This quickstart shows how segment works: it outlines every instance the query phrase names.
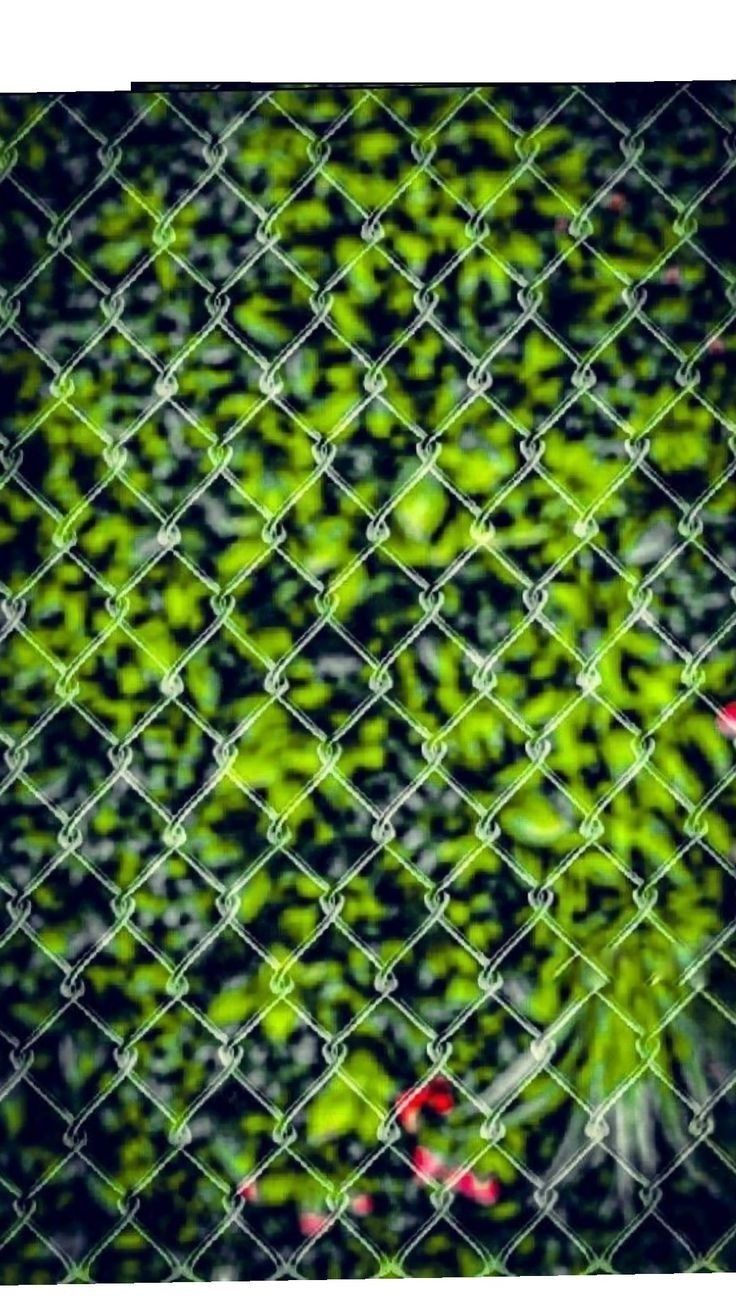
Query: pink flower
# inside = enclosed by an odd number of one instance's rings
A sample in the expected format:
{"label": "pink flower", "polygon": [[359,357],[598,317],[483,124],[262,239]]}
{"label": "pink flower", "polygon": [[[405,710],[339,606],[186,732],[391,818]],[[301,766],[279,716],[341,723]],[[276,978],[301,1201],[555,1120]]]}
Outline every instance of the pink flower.
{"label": "pink flower", "polygon": [[473,1173],[465,1173],[458,1180],[454,1187],[461,1195],[483,1205],[491,1205],[496,1203],[500,1196],[501,1190],[499,1182],[494,1178],[489,1178],[483,1182]]}
{"label": "pink flower", "polygon": [[712,355],[722,355],[726,350],[726,345],[721,337],[717,336],[710,341],[708,347],[708,352]]}
{"label": "pink flower", "polygon": [[416,1146],[412,1155],[412,1161],[416,1170],[423,1174],[421,1179],[443,1179],[446,1173],[446,1168],[441,1158],[432,1151],[422,1146]]}
{"label": "pink flower", "polygon": [[429,1149],[417,1145],[413,1151],[412,1160],[415,1168],[420,1174],[420,1180],[450,1180],[451,1188],[464,1197],[485,1206],[494,1205],[498,1200],[502,1191],[499,1182],[493,1177],[482,1180],[472,1172],[465,1172],[457,1176],[451,1168],[445,1164],[441,1158]]}
{"label": "pink flower", "polygon": [[736,700],[728,704],[718,712],[715,720],[718,730],[725,736],[729,738],[736,738]]}
{"label": "pink flower", "polygon": [[238,1195],[245,1199],[246,1201],[251,1202],[256,1200],[258,1196],[258,1189],[256,1181],[243,1180],[238,1186],[237,1191]]}
{"label": "pink flower", "polygon": [[326,1220],[321,1214],[311,1211],[304,1211],[299,1214],[299,1228],[302,1235],[309,1237],[317,1235],[321,1232],[325,1225]]}
{"label": "pink flower", "polygon": [[678,265],[671,264],[665,268],[662,277],[663,282],[668,285],[679,285],[681,282],[681,271]]}
{"label": "pink flower", "polygon": [[365,1216],[370,1214],[373,1210],[374,1204],[371,1196],[365,1193],[358,1193],[352,1197],[350,1205],[352,1212],[359,1216]]}

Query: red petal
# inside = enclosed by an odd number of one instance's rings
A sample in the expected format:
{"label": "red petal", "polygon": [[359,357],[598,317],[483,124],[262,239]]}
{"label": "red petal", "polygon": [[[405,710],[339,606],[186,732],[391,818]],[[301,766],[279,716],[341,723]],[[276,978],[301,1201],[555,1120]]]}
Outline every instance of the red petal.
{"label": "red petal", "polygon": [[451,1093],[442,1091],[434,1093],[428,1101],[430,1107],[440,1114],[446,1114],[450,1112],[454,1106],[454,1099]]}
{"label": "red petal", "polygon": [[446,1114],[454,1107],[454,1096],[450,1084],[443,1078],[435,1078],[429,1085],[427,1089],[427,1102],[437,1113]]}
{"label": "red petal", "polygon": [[448,1082],[443,1078],[434,1078],[427,1086],[406,1093],[397,1099],[397,1115],[402,1126],[413,1133],[417,1130],[419,1113],[426,1104],[441,1114],[447,1114],[454,1106],[454,1097]]}

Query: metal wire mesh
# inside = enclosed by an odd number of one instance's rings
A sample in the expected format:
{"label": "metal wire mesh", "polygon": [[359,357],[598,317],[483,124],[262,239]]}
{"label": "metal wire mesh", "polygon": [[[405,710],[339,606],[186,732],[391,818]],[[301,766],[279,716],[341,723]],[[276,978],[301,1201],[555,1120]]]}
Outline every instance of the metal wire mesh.
{"label": "metal wire mesh", "polygon": [[627,87],[141,88],[124,95],[5,96],[0,102],[2,467],[2,831],[0,1237],[2,1280],[20,1282],[730,1269],[736,1224],[732,736],[713,722],[733,691],[736,465],[731,356],[736,342],[733,251],[734,87],[717,84]]}

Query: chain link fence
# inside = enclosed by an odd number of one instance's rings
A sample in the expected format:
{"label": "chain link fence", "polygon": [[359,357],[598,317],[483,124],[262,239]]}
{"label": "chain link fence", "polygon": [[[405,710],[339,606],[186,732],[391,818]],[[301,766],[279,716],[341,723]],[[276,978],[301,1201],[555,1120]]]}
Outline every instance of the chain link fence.
{"label": "chain link fence", "polygon": [[0,97],[0,529],[1,565],[0,1280],[17,1283],[729,1270],[736,1266],[736,1037],[733,738],[722,708],[734,698],[736,543],[734,85],[462,87],[137,87],[129,93]]}

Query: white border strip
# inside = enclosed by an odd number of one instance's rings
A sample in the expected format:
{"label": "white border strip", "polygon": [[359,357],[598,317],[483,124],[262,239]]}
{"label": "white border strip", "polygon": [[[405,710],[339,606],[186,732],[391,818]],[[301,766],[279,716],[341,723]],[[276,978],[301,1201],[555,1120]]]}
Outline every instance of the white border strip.
{"label": "white border strip", "polygon": [[736,1278],[727,1274],[682,1275],[521,1277],[517,1278],[465,1278],[399,1280],[254,1282],[191,1284],[31,1287],[3,1288],[1,1300],[11,1308],[95,1308],[102,1308],[103,1296],[105,1308],[130,1308],[131,1292],[155,1299],[156,1308],[241,1308],[244,1302],[251,1308],[343,1308],[347,1296],[356,1308],[375,1308],[377,1297],[389,1308],[448,1308],[448,1303],[461,1300],[464,1308],[528,1308],[543,1303],[546,1308],[620,1308],[622,1296],[632,1308],[650,1308],[653,1298],[667,1304],[667,1308],[685,1308],[697,1296],[707,1296],[708,1308],[733,1308]]}
{"label": "white border strip", "polygon": [[112,0],[107,6],[96,0],[12,0],[4,8],[0,30],[0,92],[128,89],[131,81],[386,82],[472,83],[556,81],[725,80],[736,77],[736,5],[716,0],[622,0],[597,4],[592,0],[452,0],[354,0],[350,5],[341,0],[181,0],[176,6],[156,4],[154,0]]}

